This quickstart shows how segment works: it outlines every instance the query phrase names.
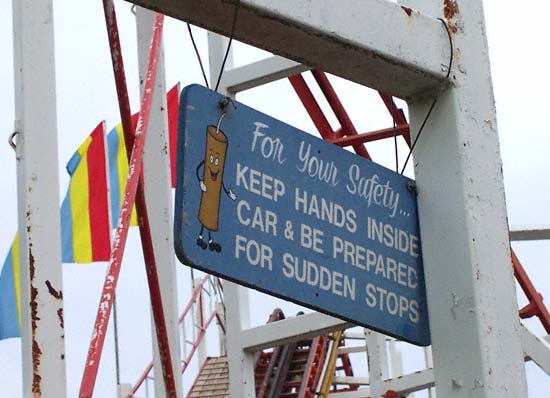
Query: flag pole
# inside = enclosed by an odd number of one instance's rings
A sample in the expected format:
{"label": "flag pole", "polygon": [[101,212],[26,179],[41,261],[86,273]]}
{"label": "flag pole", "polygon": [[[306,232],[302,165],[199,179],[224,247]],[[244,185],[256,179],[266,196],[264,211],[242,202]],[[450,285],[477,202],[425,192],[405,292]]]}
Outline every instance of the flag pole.
{"label": "flag pole", "polygon": [[115,356],[116,378],[116,383],[118,387],[120,384],[120,366],[119,355],[118,334],[118,330],[117,309],[117,305],[116,294],[113,301],[113,311],[114,333],[114,340]]}
{"label": "flag pole", "polygon": [[[110,251],[112,248],[112,242],[114,235],[114,231],[112,223],[111,193],[110,174],[109,148],[106,136],[107,132],[106,127],[106,122],[104,119],[102,123],[104,150],[104,158],[106,174],[107,198],[108,221],[109,223],[111,233],[110,246]],[[116,382],[117,387],[121,385],[120,374],[120,362],[118,338],[118,328],[117,305],[116,292],[114,293],[113,304],[114,342],[115,360]]]}

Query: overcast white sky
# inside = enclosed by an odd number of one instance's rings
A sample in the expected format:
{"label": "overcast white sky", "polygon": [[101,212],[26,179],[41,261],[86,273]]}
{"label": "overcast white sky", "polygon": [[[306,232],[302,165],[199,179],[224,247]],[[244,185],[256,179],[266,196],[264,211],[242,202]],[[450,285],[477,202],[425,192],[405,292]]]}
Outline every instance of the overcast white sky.
{"label": "overcast white sky", "polygon": [[[521,2],[484,0],[504,171],[510,225],[550,225],[550,180],[547,169],[550,164],[550,134],[544,117],[550,114],[550,76],[546,71],[550,58],[547,50],[546,15],[550,14],[550,4],[542,0]],[[118,109],[100,0],[56,0],[54,4],[55,20],[59,147],[60,195],[64,197],[68,182],[64,167],[71,155],[101,119],[106,119],[108,130],[119,121]],[[121,276],[118,293],[120,308],[122,363],[122,381],[133,383],[151,356],[148,299],[137,234],[134,230],[130,235],[128,252]],[[68,396],[77,396],[85,355],[107,264],[71,265],[63,266],[64,282]],[[16,167],[14,153],[5,141],[13,129],[13,74],[11,0],[0,0],[0,136],[0,188],[0,261],[4,259],[17,226]],[[286,80],[241,94],[239,100],[306,131],[315,132],[313,125]],[[184,24],[168,19],[165,28],[165,41],[168,88],[179,81],[183,85],[203,82]],[[390,119],[377,95],[368,89],[334,78],[333,82],[358,129],[364,131],[391,126]],[[137,111],[138,91],[135,26],[128,2],[116,1],[133,111]],[[0,340],[0,396],[21,397],[20,354],[20,339]],[[550,297],[548,261],[550,254],[550,242],[514,244],[533,281],[544,296]],[[112,338],[109,337],[96,390],[98,397],[114,397]],[[528,368],[530,397],[539,397],[550,388],[550,379],[531,364]],[[375,160],[389,167],[393,161],[393,142],[382,142],[368,146]],[[253,323],[264,323],[271,310],[282,302],[256,295],[265,305],[263,311],[253,313]],[[242,64],[263,56],[262,52],[252,51],[241,45],[235,45],[236,64]],[[188,269],[180,265],[178,280],[180,287],[180,307],[185,304],[189,295]],[[196,35],[205,63],[207,59],[205,32],[196,28]],[[534,321],[528,321],[531,328],[541,335],[543,329]],[[406,370],[418,366],[418,360],[413,358],[406,364]],[[296,312],[297,306],[284,305],[288,315]],[[405,146],[400,144],[400,157],[406,156]]]}

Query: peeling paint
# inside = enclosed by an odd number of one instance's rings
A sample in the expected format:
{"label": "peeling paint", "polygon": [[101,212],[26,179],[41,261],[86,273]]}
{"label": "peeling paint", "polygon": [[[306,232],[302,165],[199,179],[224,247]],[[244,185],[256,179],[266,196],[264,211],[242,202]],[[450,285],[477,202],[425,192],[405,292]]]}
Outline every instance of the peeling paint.
{"label": "peeling paint", "polygon": [[63,308],[59,308],[57,311],[57,315],[60,323],[60,328],[63,329],[64,329],[64,317]]}
{"label": "peeling paint", "polygon": [[409,17],[412,15],[413,10],[410,8],[405,6],[401,6],[401,7],[404,11]]}
{"label": "peeling paint", "polygon": [[49,280],[46,280],[45,283],[48,289],[49,294],[56,298],[56,299],[61,300],[63,299],[63,294],[61,290],[59,291],[58,291],[54,288]]}
{"label": "peeling paint", "polygon": [[38,302],[37,304],[38,289],[33,285],[35,276],[35,260],[32,251],[32,243],[29,243],[29,265],[31,288],[31,299],[30,303],[31,311],[31,324],[32,346],[32,366],[33,370],[32,383],[32,392],[37,396],[41,396],[41,383],[42,379],[40,373],[40,366],[42,351],[36,339],[37,321],[41,319],[38,316]]}
{"label": "peeling paint", "polygon": [[455,16],[459,14],[459,9],[456,0],[444,0],[444,15],[445,19],[450,20],[454,18]]}
{"label": "peeling paint", "polygon": [[42,397],[41,387],[41,383],[42,379],[39,370],[40,363],[40,359],[42,352],[37,342],[33,340],[32,348],[33,356],[33,372],[32,391],[35,396]]}
{"label": "peeling paint", "polygon": [[[36,269],[34,257],[32,253],[32,242],[29,242],[29,271],[31,279],[31,300],[29,304],[31,308],[31,324],[32,346],[32,391],[35,396],[42,396],[42,376],[40,376],[40,362],[42,355],[42,350],[36,339],[36,331],[40,318],[38,315],[38,304],[37,300],[38,294],[38,290],[34,285],[34,278],[36,274]],[[30,217],[30,212],[27,212],[27,217]]]}

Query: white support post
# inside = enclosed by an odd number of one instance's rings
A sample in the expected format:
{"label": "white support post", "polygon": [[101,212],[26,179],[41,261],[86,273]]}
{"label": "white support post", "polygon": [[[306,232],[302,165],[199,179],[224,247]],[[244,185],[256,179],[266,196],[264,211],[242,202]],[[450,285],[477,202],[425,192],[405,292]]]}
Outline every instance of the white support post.
{"label": "white support post", "polygon": [[[390,356],[391,374],[392,378],[396,378],[403,375],[403,357],[402,353],[400,349],[397,345],[397,339],[391,338],[388,343]],[[414,397],[409,397],[412,398]]]}
{"label": "white support post", "polygon": [[[420,223],[432,341],[437,396],[448,398],[475,398],[526,397],[527,393],[522,349],[520,340],[518,311],[512,270],[502,172],[483,11],[482,0],[438,1],[408,1],[409,5],[429,14],[446,17],[454,45],[454,63],[451,75],[452,86],[441,93],[415,150],[414,162],[417,185]],[[411,131],[415,134],[426,116],[431,100],[410,103]]]}
{"label": "white support post", "polygon": [[376,398],[382,397],[385,392],[384,387],[384,382],[388,377],[388,362],[385,336],[379,333],[366,329],[364,329],[367,351],[367,358],[369,375],[370,391],[370,396]]}
{"label": "white support post", "polygon": [[[182,398],[181,371],[181,361],[178,332],[178,309],[175,261],[173,255],[172,200],[169,162],[166,93],[163,50],[161,46],[158,64],[155,88],[150,118],[149,131],[144,151],[144,178],[145,194],[155,257],[157,261],[157,270],[162,293],[162,301],[166,323],[177,396]],[[144,77],[146,73],[152,34],[153,23],[155,14],[148,10],[138,7],[136,15],[140,81],[145,82]],[[161,365],[155,330],[152,326],[155,378],[155,397],[166,397],[164,380],[161,374]]]}
{"label": "white support post", "polygon": [[[203,288],[201,286],[201,291],[194,303],[193,310],[195,314],[194,319],[194,323],[193,327],[195,331],[193,335],[195,339],[199,336],[202,330],[205,320],[206,313],[205,310],[205,301]],[[206,358],[206,338],[203,338],[197,347],[197,351],[199,367],[203,364]],[[195,278],[193,281],[193,290],[201,283],[202,278]]]}
{"label": "white support post", "polygon": [[227,349],[229,368],[229,396],[234,397],[251,398],[255,397],[254,366],[254,354],[244,351],[245,340],[241,337],[241,332],[250,327],[248,292],[245,288],[230,282],[224,282],[224,294],[227,312],[226,315],[227,322],[226,326],[227,334]]}
{"label": "white support post", "polygon": [[[208,41],[209,67],[210,88],[214,90],[218,79],[229,40],[224,37],[208,31],[207,37]],[[233,55],[232,50],[230,50],[226,62],[225,69],[230,70],[233,66]],[[232,95],[232,93],[226,92],[220,83],[219,92],[225,95]]]}
{"label": "white support post", "polygon": [[[219,356],[226,356],[227,354],[226,335],[226,331],[222,328],[226,328],[226,326],[221,324],[219,319],[217,320],[219,345]],[[224,306],[222,303],[216,303],[216,309],[219,317],[222,321],[226,318]]]}
{"label": "white support post", "polygon": [[[433,369],[434,365],[433,364],[433,360],[432,347],[428,346],[424,348],[424,350],[425,364],[427,369]],[[436,398],[436,395],[435,388],[429,388],[428,393],[428,397],[431,398]]]}
{"label": "white support post", "polygon": [[[128,383],[117,384],[117,398],[126,398],[130,396],[132,396],[132,385]],[[147,379],[145,382],[146,386],[147,384]]]}
{"label": "white support post", "polygon": [[37,2],[29,0],[13,0],[14,57],[15,89],[15,128],[17,133],[17,166],[20,251],[20,285],[23,391],[23,398],[66,397],[63,300],[60,231],[55,67],[53,5],[51,0]]}
{"label": "white support post", "polygon": [[[242,331],[250,328],[249,305],[249,298],[248,289],[227,281],[224,281],[224,300],[226,308],[226,341],[229,370],[229,385],[230,397],[255,398],[254,369],[254,355],[244,351],[244,340],[241,335]],[[227,46],[228,39],[212,33],[208,32],[210,80],[210,87],[214,89],[218,78]],[[232,52],[230,51],[224,68],[229,69],[233,66]],[[232,95],[227,92],[221,92],[225,95]]]}

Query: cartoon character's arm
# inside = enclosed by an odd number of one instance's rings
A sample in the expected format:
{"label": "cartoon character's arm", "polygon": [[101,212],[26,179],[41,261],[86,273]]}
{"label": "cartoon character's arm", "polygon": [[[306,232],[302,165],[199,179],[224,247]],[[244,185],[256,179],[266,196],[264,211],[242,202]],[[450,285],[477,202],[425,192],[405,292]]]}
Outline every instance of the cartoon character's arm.
{"label": "cartoon character's arm", "polygon": [[223,181],[222,182],[222,186],[224,191],[231,200],[235,201],[237,197],[235,193],[230,189],[232,188],[227,189]]}
{"label": "cartoon character's arm", "polygon": [[206,192],[207,190],[207,188],[205,184],[201,179],[199,173],[200,168],[203,166],[204,166],[205,161],[203,159],[198,165],[196,169],[196,173],[197,179],[199,182],[201,191]]}

